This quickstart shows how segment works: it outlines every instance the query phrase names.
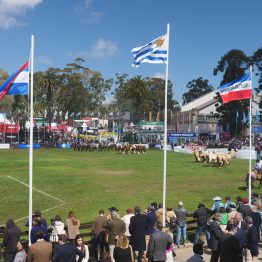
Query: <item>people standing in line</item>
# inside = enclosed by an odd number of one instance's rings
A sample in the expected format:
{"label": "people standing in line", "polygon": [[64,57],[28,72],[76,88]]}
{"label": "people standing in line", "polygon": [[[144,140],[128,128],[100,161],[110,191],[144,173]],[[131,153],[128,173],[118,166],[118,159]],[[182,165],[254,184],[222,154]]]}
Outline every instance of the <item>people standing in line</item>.
{"label": "people standing in line", "polygon": [[113,252],[116,245],[117,240],[119,236],[119,235],[124,234],[126,229],[125,227],[125,223],[120,219],[118,214],[116,211],[112,211],[111,214],[111,221],[107,221],[106,225],[104,226],[108,231],[108,240],[109,250],[112,262],[115,262],[113,256]]}
{"label": "people standing in line", "polygon": [[132,208],[127,208],[126,210],[126,214],[121,218],[124,222],[126,226],[125,236],[128,238],[130,238],[131,235],[129,231],[130,220],[132,216],[133,217],[134,216],[134,212]]}
{"label": "people standing in line", "polygon": [[70,211],[68,214],[68,218],[66,220],[66,227],[67,235],[69,242],[73,242],[76,236],[76,235],[80,234],[79,228],[80,226],[80,221],[74,213],[75,212]]}
{"label": "people standing in line", "polygon": [[17,252],[16,254],[13,262],[26,262],[27,254],[28,245],[28,241],[18,241],[17,246]]}
{"label": "people standing in line", "polygon": [[247,228],[246,232],[247,246],[244,251],[245,261],[247,261],[248,262],[253,260],[253,256],[254,257],[258,256],[259,252],[258,250],[257,231],[254,225],[253,224],[253,219],[249,216],[248,215],[245,219],[245,221],[248,227]]}
{"label": "people standing in line", "polygon": [[221,215],[220,213],[216,213],[213,217],[213,221],[210,224],[210,237],[209,246],[211,250],[211,258],[210,262],[218,262],[219,256],[219,247],[218,245],[219,241],[223,234],[222,230],[220,226]]}
{"label": "people standing in line", "polygon": [[27,258],[27,262],[47,262],[51,261],[52,255],[52,245],[50,242],[46,242],[44,238],[45,238],[45,232],[44,230],[42,231],[37,231],[36,235],[37,241],[36,243],[32,244],[29,248]]}
{"label": "people standing in line", "polygon": [[105,240],[106,242],[105,235],[105,229],[104,227],[107,222],[107,221],[104,210],[100,208],[99,212],[99,216],[95,218],[95,219],[92,225],[92,229],[91,229],[93,237],[92,238],[92,244],[94,252],[95,261],[99,261],[100,258],[105,249]]}
{"label": "people standing in line", "polygon": [[149,262],[162,262],[166,261],[167,258],[166,253],[166,249],[173,244],[172,238],[169,234],[165,234],[162,230],[163,226],[161,222],[156,222],[155,226],[155,230],[153,234],[150,237],[150,238],[148,246],[147,257]]}
{"label": "people standing in line", "polygon": [[181,243],[181,234],[183,238],[183,245],[185,245],[187,240],[187,217],[188,213],[186,209],[185,210],[184,205],[182,201],[181,200],[178,204],[178,208],[175,211],[176,216],[177,220],[177,232],[176,243],[177,247],[180,247]]}
{"label": "people standing in line", "polygon": [[207,242],[209,242],[210,236],[210,235],[207,224],[209,220],[209,216],[208,211],[204,204],[203,203],[199,203],[198,208],[193,214],[193,217],[197,219],[197,226],[196,230],[194,243],[196,244],[198,243],[202,232],[204,232],[205,233]]}
{"label": "people standing in line", "polygon": [[4,230],[4,234],[3,239],[2,246],[4,249],[4,261],[7,262],[12,262],[14,258],[17,251],[17,243],[20,239],[21,233],[21,229],[17,226],[16,225],[14,221],[11,218],[7,220],[6,225],[6,230]]}
{"label": "people standing in line", "polygon": [[134,262],[134,256],[132,248],[129,244],[128,238],[124,235],[120,235],[117,241],[117,244],[115,248],[114,247],[114,252],[113,257],[114,255],[115,262]]}
{"label": "people standing in line", "polygon": [[129,230],[131,235],[130,239],[130,243],[133,249],[137,254],[137,260],[138,262],[142,262],[142,257],[143,259],[144,252],[146,249],[146,244],[145,237],[146,233],[147,219],[145,215],[141,213],[141,209],[138,205],[134,207],[134,212],[135,214],[130,220]]}
{"label": "people standing in line", "polygon": [[227,227],[227,233],[223,234],[220,239],[219,242],[219,248],[220,262],[240,262],[242,258],[243,254],[241,248],[240,249],[240,244],[238,240],[235,236],[235,234],[237,231],[237,225],[233,223],[229,223]]}
{"label": "people standing in line", "polygon": [[[58,246],[56,249],[52,258],[52,262],[81,262],[84,256],[83,252],[77,248],[75,244],[73,243],[68,242],[67,236],[65,235],[59,235],[58,242]],[[79,255],[78,260],[76,260],[76,256]]]}
{"label": "people standing in line", "polygon": [[203,255],[203,242],[198,242],[194,244],[193,249],[194,255],[187,260],[186,262],[204,262],[202,255]]}
{"label": "people standing in line", "polygon": [[[87,245],[85,245],[83,238],[80,234],[76,236],[74,241],[76,246],[84,255],[83,260],[82,258],[82,262],[88,262],[89,258],[89,250]],[[79,257],[80,256],[76,255],[76,261],[78,261]]]}

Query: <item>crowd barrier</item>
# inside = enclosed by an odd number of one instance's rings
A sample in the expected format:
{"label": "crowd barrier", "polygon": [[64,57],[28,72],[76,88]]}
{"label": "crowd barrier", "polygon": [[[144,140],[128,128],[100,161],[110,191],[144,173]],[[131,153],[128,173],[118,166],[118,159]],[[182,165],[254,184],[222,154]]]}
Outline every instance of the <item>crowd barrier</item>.
{"label": "crowd barrier", "polygon": [[10,144],[9,143],[7,144],[0,144],[0,149],[10,149]]}
{"label": "crowd barrier", "polygon": [[[28,149],[30,145],[28,144],[18,144],[17,147],[19,149]],[[33,148],[38,149],[42,147],[40,144],[36,143],[37,144],[33,144]]]}

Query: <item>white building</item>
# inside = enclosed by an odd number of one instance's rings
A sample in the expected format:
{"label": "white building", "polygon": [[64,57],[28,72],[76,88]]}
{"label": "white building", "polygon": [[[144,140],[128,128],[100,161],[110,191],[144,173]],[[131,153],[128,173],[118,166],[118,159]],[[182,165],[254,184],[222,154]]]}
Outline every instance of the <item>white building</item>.
{"label": "white building", "polygon": [[[180,112],[176,112],[174,117],[177,124],[177,132],[196,132],[200,133],[216,134],[216,129],[217,131],[219,118],[215,116],[216,108],[215,104],[218,103],[216,99],[216,91],[213,91],[194,100],[182,106]],[[253,124],[256,124],[256,115],[259,110],[259,103],[261,96],[256,94],[252,100],[252,116]]]}

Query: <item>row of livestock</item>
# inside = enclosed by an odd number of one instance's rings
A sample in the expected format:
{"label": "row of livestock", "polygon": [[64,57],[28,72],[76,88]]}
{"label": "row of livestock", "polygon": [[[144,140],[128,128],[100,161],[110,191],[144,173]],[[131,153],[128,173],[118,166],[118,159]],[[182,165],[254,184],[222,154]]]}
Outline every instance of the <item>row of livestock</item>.
{"label": "row of livestock", "polygon": [[134,144],[125,143],[125,144],[119,146],[116,150],[121,153],[124,154],[146,154],[146,146]]}
{"label": "row of livestock", "polygon": [[117,145],[115,143],[111,143],[93,142],[74,142],[72,146],[74,151],[106,151],[115,150],[117,149]]}
{"label": "row of livestock", "polygon": [[200,149],[202,150],[194,150],[193,153],[197,162],[201,162],[215,165],[220,167],[224,166],[228,166],[230,163],[230,161],[231,159],[236,157],[236,152],[233,150],[232,150],[228,153],[214,152],[206,150]]}
{"label": "row of livestock", "polygon": [[74,151],[110,151],[114,150],[120,153],[125,154],[142,154],[140,153],[146,154],[146,146],[133,144],[126,143],[124,144],[118,145],[114,143],[93,142],[92,142],[74,142],[72,146]]}

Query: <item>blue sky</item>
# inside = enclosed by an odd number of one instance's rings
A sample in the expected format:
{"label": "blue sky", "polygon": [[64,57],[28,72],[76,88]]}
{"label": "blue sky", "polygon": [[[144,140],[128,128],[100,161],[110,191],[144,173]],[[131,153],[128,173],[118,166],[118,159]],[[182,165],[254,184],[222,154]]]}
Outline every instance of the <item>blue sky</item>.
{"label": "blue sky", "polygon": [[[132,61],[131,49],[145,44],[161,35],[166,33],[166,25],[170,22],[169,78],[172,82],[174,87],[174,98],[182,102],[181,96],[186,90],[186,84],[193,79],[201,77],[208,79],[213,86],[217,87],[222,79],[222,75],[213,76],[213,71],[220,57],[232,49],[239,49],[250,55],[262,46],[262,35],[261,31],[262,21],[262,0],[247,1],[241,0],[222,0],[218,1],[206,0],[160,0],[61,0],[0,0],[0,34],[1,38],[0,59],[0,67],[11,73],[24,63],[29,54],[31,33],[35,35],[35,71],[45,70],[49,67],[58,67],[62,68],[68,63],[73,61],[75,57],[80,56],[86,59],[86,66],[103,74],[104,78],[114,78],[116,73],[127,73],[131,77],[136,75],[149,76],[165,76],[165,65],[143,64],[138,68],[131,68]],[[254,86],[258,85],[255,77]]]}

